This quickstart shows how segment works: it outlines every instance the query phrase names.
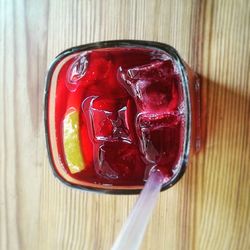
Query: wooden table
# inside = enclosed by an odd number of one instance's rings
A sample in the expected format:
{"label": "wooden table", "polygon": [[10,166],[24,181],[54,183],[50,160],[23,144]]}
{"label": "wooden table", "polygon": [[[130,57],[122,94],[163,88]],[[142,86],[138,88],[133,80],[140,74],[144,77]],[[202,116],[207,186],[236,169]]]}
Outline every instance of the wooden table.
{"label": "wooden table", "polygon": [[181,1],[121,0],[85,0],[79,1],[39,0],[19,1],[1,0],[0,7],[0,147],[0,249],[45,250],[83,249],[87,250],[110,249],[113,242],[135,201],[137,196],[122,196],[100,195],[73,190],[65,186],[53,177],[46,152],[43,119],[44,80],[48,66],[53,58],[61,51],[72,46],[101,40],[120,39],[139,39],[159,41],[173,45],[193,69],[201,75],[202,90],[203,120],[204,141],[202,151],[191,160],[186,174],[176,186],[162,193],[147,230],[141,249],[214,250],[250,250],[250,82],[250,1],[246,0],[192,0]]}

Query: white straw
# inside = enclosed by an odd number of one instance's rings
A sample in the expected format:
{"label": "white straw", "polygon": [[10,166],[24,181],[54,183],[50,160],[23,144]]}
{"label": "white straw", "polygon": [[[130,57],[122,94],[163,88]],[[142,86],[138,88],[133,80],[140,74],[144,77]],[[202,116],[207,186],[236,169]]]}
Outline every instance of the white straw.
{"label": "white straw", "polygon": [[142,191],[134,207],[127,220],[123,226],[121,231],[112,248],[112,250],[135,250],[139,249],[140,244],[143,238],[144,233],[150,217],[154,208],[156,204],[157,199],[159,195],[162,184],[164,178],[160,171],[152,171],[143,190]]}

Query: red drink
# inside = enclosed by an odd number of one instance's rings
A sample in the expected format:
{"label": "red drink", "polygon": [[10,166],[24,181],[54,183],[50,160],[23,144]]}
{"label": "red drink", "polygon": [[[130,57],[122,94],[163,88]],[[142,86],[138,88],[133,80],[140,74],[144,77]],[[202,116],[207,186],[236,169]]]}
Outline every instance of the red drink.
{"label": "red drink", "polygon": [[47,79],[48,85],[46,100],[46,123],[48,147],[53,167],[57,176],[68,184],[82,188],[115,192],[136,192],[140,190],[152,169],[157,168],[164,173],[166,185],[171,185],[179,179],[183,172],[189,150],[190,136],[190,105],[188,88],[181,62],[177,54],[172,55],[163,49],[151,46],[133,45],[123,45],[121,41],[116,47],[111,44],[103,43],[100,49],[97,44],[72,50],[70,54],[66,52],[60,55],[52,66]]}

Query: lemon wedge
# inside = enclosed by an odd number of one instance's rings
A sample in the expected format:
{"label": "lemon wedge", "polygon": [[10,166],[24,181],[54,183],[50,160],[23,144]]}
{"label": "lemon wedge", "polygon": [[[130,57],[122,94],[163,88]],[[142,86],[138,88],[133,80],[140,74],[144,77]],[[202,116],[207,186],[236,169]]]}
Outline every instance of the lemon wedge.
{"label": "lemon wedge", "polygon": [[84,169],[84,163],[82,155],[80,146],[79,133],[79,112],[75,110],[70,110],[66,115],[63,122],[63,139],[64,151],[66,159],[69,169],[72,174],[78,173]]}

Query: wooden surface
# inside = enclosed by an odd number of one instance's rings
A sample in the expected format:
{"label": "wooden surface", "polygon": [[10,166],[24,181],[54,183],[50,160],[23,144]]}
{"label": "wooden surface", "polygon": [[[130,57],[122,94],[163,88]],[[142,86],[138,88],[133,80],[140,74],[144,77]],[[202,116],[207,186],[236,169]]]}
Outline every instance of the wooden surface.
{"label": "wooden surface", "polygon": [[162,193],[147,230],[141,249],[214,250],[250,250],[250,96],[250,0],[216,0],[212,1],[192,0],[175,1],[129,0],[64,1],[54,0],[0,0],[0,244],[0,249],[45,250],[100,250],[110,249],[113,242],[135,201],[137,196],[120,196],[100,195],[73,190],[63,185],[53,177],[46,154],[43,121],[43,106],[44,80],[47,68],[53,58],[60,52],[69,47],[95,41],[113,39],[140,39],[160,41],[173,45],[192,68],[202,76],[202,102],[206,109],[203,113],[204,123],[204,145],[202,151],[191,159],[187,172],[182,180],[172,188]]}

